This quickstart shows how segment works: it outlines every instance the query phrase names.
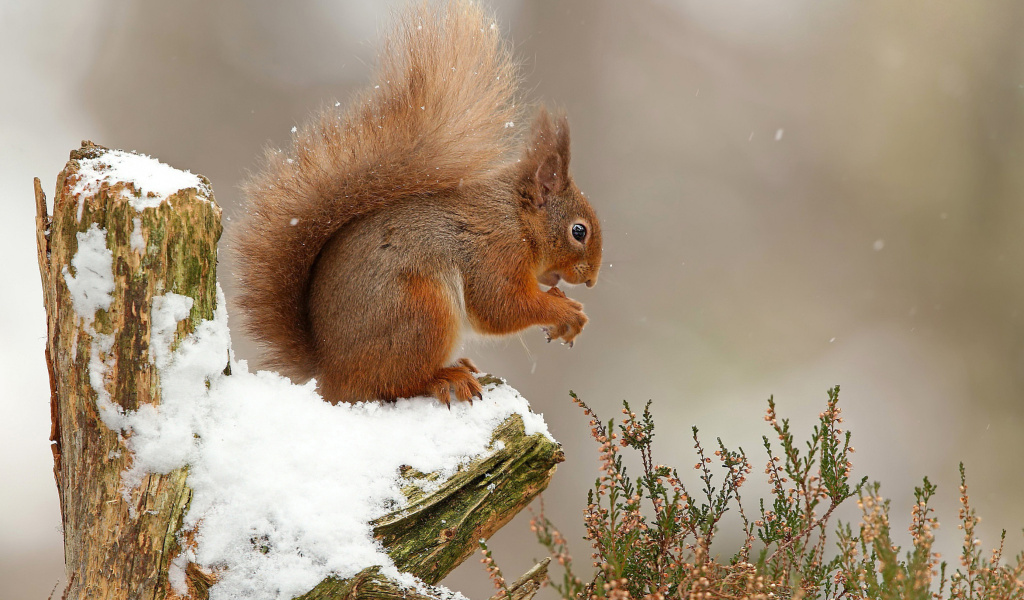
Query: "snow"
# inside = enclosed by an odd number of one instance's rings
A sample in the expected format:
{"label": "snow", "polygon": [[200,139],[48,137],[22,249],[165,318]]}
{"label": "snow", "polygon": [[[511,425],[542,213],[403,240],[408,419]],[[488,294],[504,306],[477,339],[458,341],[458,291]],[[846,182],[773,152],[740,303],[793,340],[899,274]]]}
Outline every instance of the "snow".
{"label": "snow", "polygon": [[186,576],[187,558],[184,554],[180,554],[173,558],[168,568],[168,580],[173,591],[179,596],[188,597],[188,592]]}
{"label": "snow", "polygon": [[92,336],[93,340],[90,348],[89,377],[90,384],[97,395],[97,404],[100,416],[104,423],[109,427],[116,430],[123,426],[123,412],[118,405],[112,402],[111,396],[105,385],[106,375],[114,368],[114,358],[111,354],[115,337],[110,334],[101,334],[96,332],[91,325],[86,325],[86,331]]}
{"label": "snow", "polygon": [[70,263],[76,274],[71,275],[67,267],[63,268],[63,275],[71,296],[72,304],[77,315],[89,326],[93,322],[96,311],[100,309],[108,310],[112,300],[112,293],[114,289],[114,281],[112,267],[113,255],[106,245],[106,230],[93,223],[87,231],[76,233],[78,248]]}
{"label": "snow", "polygon": [[[139,485],[146,473],[165,473],[188,464],[188,484],[194,491],[184,528],[196,528],[198,546],[186,551],[188,560],[218,571],[220,579],[211,590],[211,600],[292,598],[308,591],[327,576],[349,577],[374,564],[383,567],[383,572],[406,586],[423,586],[413,577],[399,573],[372,535],[370,521],[407,505],[400,488],[411,483],[398,475],[403,464],[423,473],[442,472],[449,476],[472,459],[498,450],[489,444],[494,427],[513,414],[521,414],[528,434],[539,433],[551,438],[541,415],[531,413],[526,401],[508,385],[487,384],[482,400],[445,407],[432,398],[414,398],[393,403],[327,404],[316,392],[314,383],[298,385],[273,372],[250,373],[245,362],[232,360],[224,297],[219,293],[215,319],[202,322],[172,353],[169,347],[178,321],[188,316],[192,299],[172,293],[153,299],[151,358],[160,370],[162,403],[159,407],[147,405],[108,422],[122,429],[134,459],[123,480],[128,489]],[[184,586],[184,560],[174,565],[171,581],[177,590]],[[419,482],[428,492],[440,484]],[[232,375],[222,373],[230,361]]]}
{"label": "snow", "polygon": [[133,220],[133,228],[130,237],[130,248],[138,253],[143,254],[146,249],[146,242],[141,232],[142,228],[141,219],[136,216]]}
{"label": "snow", "polygon": [[105,385],[106,374],[113,368],[114,357],[110,356],[114,341],[114,335],[98,333],[93,326],[96,310],[109,310],[115,285],[113,273],[113,256],[106,244],[107,231],[94,223],[87,230],[76,234],[78,245],[71,262],[74,275],[65,266],[63,274],[76,315],[82,320],[84,330],[91,338],[89,366],[89,382],[97,396],[97,405],[101,417],[110,428],[117,429],[122,425],[122,416],[119,407],[113,403]]}
{"label": "snow", "polygon": [[194,188],[202,194],[207,196],[212,195],[209,187],[200,177],[186,170],[179,170],[146,155],[117,150],[109,150],[95,158],[79,160],[78,178],[71,191],[75,195],[79,197],[79,216],[81,220],[85,197],[97,193],[103,183],[110,185],[120,182],[131,183],[138,196],[129,196],[131,205],[138,211],[159,206],[168,197],[183,189]]}
{"label": "snow", "polygon": [[173,293],[154,297],[151,313],[151,324],[150,362],[160,367],[165,367],[170,361],[170,348],[178,322],[188,317],[194,302],[191,297]]}

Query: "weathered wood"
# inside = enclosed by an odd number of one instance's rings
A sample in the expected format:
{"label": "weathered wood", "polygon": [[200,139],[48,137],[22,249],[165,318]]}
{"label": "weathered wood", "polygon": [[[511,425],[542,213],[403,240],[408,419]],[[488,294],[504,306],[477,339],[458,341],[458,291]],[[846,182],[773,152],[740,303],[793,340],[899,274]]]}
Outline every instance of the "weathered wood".
{"label": "weathered wood", "polygon": [[[381,574],[379,568],[375,567],[363,571],[354,578],[343,580],[332,580],[332,585],[327,586],[323,584],[301,597],[302,600],[395,600],[400,598],[404,600],[446,600],[446,593],[428,586],[426,589],[404,588]],[[509,594],[503,597],[494,596],[489,600],[531,600],[539,590],[547,577],[547,569],[551,558],[546,558],[529,570],[508,588]]]}
{"label": "weathered wood", "polygon": [[[374,532],[399,570],[415,575],[428,584],[436,584],[478,549],[478,540],[488,538],[510,520],[547,486],[557,466],[564,458],[560,446],[540,434],[526,436],[521,417],[514,415],[496,428],[493,439],[502,448],[466,466],[430,494],[423,494],[419,487],[411,484],[402,489],[410,504],[405,508],[374,521]],[[351,592],[352,581],[329,578],[299,599],[342,598]],[[409,470],[402,475],[409,481],[438,478],[436,474],[424,474]],[[354,579],[361,582],[372,580],[376,569],[367,569]]]}
{"label": "weathered wood", "polygon": [[[67,598],[131,598],[160,600],[175,597],[167,580],[171,561],[181,553],[181,526],[191,496],[185,467],[163,475],[147,474],[139,487],[125,488],[121,474],[132,465],[124,434],[103,421],[101,406],[108,401],[125,412],[160,402],[160,370],[150,361],[151,314],[154,296],[174,292],[194,299],[190,317],[178,323],[172,349],[204,319],[211,319],[216,301],[216,244],[221,232],[220,213],[205,178],[201,189],[180,190],[158,206],[137,210],[130,202],[140,194],[131,183],[113,181],[76,196],[81,161],[102,156],[108,150],[84,141],[58,178],[52,219],[47,213],[45,195],[36,179],[38,255],[48,322],[47,364],[50,372],[54,471],[60,495],[68,581]],[[494,451],[470,463],[444,482],[436,475],[405,471],[407,507],[373,522],[374,532],[399,569],[414,574],[430,585],[438,582],[477,549],[477,539],[490,537],[546,486],[563,456],[559,445],[540,434],[526,436],[521,418],[515,414],[494,430]],[[67,278],[77,276],[71,261],[78,249],[78,235],[96,225],[103,230],[107,249],[111,250],[114,287],[111,305],[84,320],[73,309]],[[327,579],[302,598],[437,598],[431,590],[403,589],[380,574],[378,569],[369,569],[348,580]],[[204,599],[216,576],[191,563],[185,570],[190,597]],[[546,563],[517,584],[524,594],[516,600],[528,600],[546,572]],[[101,384],[90,380],[90,367],[101,366]],[[424,480],[438,482],[437,489],[428,494],[422,488]],[[145,239],[142,248],[133,233]]]}
{"label": "weathered wood", "polygon": [[529,600],[533,598],[547,579],[548,569],[551,559],[550,557],[544,559],[529,570],[512,584],[508,588],[508,595],[502,596],[492,596],[490,600]]}
{"label": "weathered wood", "polygon": [[[170,562],[179,552],[176,532],[190,496],[184,468],[164,475],[148,474],[134,490],[123,487],[121,473],[131,466],[122,436],[102,422],[97,403],[98,394],[90,379],[90,366],[107,365],[101,384],[115,406],[134,411],[144,404],[160,404],[159,372],[149,360],[150,314],[154,295],[175,292],[195,299],[189,318],[179,323],[174,342],[191,332],[202,319],[212,319],[216,299],[215,274],[221,210],[201,190],[189,189],[178,192],[156,207],[137,211],[129,201],[140,194],[129,182],[104,183],[94,193],[74,194],[81,161],[101,156],[107,149],[85,142],[71,157],[58,179],[52,219],[47,216],[45,199],[37,186],[37,237],[48,324],[47,360],[51,367],[55,471],[61,502],[69,598],[164,598],[168,591],[167,574]],[[88,231],[95,224],[105,232],[106,245],[113,255],[113,290],[110,308],[97,310],[90,324],[74,311],[66,276],[77,276],[71,262],[78,248],[77,234]],[[136,225],[147,245],[141,252],[131,247],[130,237]],[[99,343],[106,335],[110,346]]]}
{"label": "weathered wood", "polygon": [[513,415],[495,430],[493,440],[502,442],[504,447],[485,458],[476,461],[456,474],[431,495],[423,496],[416,487],[405,488],[411,504],[408,508],[374,521],[374,532],[400,570],[414,574],[430,584],[437,584],[451,571],[479,549],[478,540],[488,538],[531,502],[547,485],[563,455],[560,446],[541,435],[525,436],[521,417]]}
{"label": "weathered wood", "polygon": [[[48,338],[49,342],[44,351],[50,389],[51,432],[49,436],[54,463],[53,471],[58,490],[61,512],[64,513],[64,501],[60,475],[61,465],[59,418],[57,399],[57,382],[50,347],[55,344],[56,334],[52,328],[54,321],[48,317],[47,322]],[[49,271],[50,251],[49,244],[50,222],[45,194],[42,189],[40,178],[34,178],[34,189],[37,213],[36,221],[37,257],[44,294],[44,303],[48,313],[52,301],[49,284],[50,276]]]}

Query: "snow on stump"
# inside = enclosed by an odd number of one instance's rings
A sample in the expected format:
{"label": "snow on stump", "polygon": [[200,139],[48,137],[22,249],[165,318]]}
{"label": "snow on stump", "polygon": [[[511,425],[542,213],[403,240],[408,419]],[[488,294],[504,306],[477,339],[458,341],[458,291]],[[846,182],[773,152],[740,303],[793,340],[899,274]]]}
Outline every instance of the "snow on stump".
{"label": "snow on stump", "polygon": [[[563,454],[542,420],[518,393],[494,377],[482,376],[484,399],[448,409],[431,399],[332,406],[318,397],[313,384],[296,385],[273,372],[252,373],[231,355],[226,309],[215,275],[221,216],[208,180],[148,158],[83,142],[58,178],[53,214],[49,216],[39,180],[35,181],[39,259],[48,323],[46,358],[50,374],[54,471],[61,502],[69,598],[309,598],[447,598],[461,595],[434,586],[545,488]],[[515,600],[531,598],[546,575],[546,560],[509,588]]]}

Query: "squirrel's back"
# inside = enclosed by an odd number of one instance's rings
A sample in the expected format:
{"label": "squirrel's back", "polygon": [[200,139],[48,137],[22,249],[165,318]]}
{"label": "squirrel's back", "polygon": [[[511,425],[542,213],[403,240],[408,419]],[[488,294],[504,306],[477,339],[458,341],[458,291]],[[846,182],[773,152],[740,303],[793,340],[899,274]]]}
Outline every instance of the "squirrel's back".
{"label": "squirrel's back", "polygon": [[264,344],[270,365],[293,377],[307,379],[317,372],[307,305],[312,268],[322,248],[337,231],[356,218],[409,197],[449,193],[464,182],[486,176],[504,161],[514,144],[518,74],[510,52],[501,39],[494,22],[473,1],[452,0],[436,8],[423,4],[402,13],[385,42],[373,85],[343,109],[328,108],[297,131],[290,153],[268,150],[262,167],[243,187],[248,202],[246,219],[236,227],[232,245],[240,287],[237,301],[248,331]]}

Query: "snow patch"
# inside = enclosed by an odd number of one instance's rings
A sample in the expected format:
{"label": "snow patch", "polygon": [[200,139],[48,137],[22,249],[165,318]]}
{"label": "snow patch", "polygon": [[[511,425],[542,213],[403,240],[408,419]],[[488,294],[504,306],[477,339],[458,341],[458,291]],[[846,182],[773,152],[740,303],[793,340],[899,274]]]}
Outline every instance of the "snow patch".
{"label": "snow patch", "polygon": [[188,591],[186,575],[187,559],[184,554],[179,554],[170,563],[168,569],[168,580],[173,591],[180,597],[188,597],[189,593]]}
{"label": "snow patch", "polygon": [[[196,530],[197,547],[185,550],[187,559],[217,570],[221,579],[211,589],[211,600],[257,599],[282,600],[304,594],[327,576],[350,577],[369,566],[381,566],[384,573],[407,587],[426,589],[415,577],[399,573],[372,534],[371,521],[406,505],[400,468],[406,465],[422,473],[442,472],[449,476],[476,457],[498,450],[490,444],[493,429],[512,414],[521,414],[528,432],[551,437],[541,416],[530,412],[527,401],[506,384],[486,384],[482,401],[453,404],[450,410],[430,398],[414,398],[391,403],[328,404],[316,393],[314,381],[300,386],[273,372],[249,373],[246,362],[230,360],[230,344],[224,298],[218,287],[218,306],[213,321],[204,321],[171,353],[169,347],[178,321],[187,317],[192,304],[182,296],[167,294],[154,301],[151,355],[161,372],[162,403],[123,415],[122,429],[134,457],[123,483],[136,487],[147,473],[165,473],[188,464],[188,484],[194,492],[183,527]],[[230,362],[231,376],[222,373]],[[445,591],[455,600],[463,596]]]}
{"label": "snow patch", "polygon": [[106,230],[93,223],[88,230],[75,234],[79,245],[70,263],[76,274],[72,275],[66,265],[62,271],[71,299],[74,310],[83,323],[83,329],[91,338],[88,372],[90,384],[97,396],[97,405],[101,419],[111,429],[117,430],[124,426],[123,415],[119,407],[112,402],[110,393],[105,386],[106,375],[113,367],[114,359],[111,355],[114,339],[113,334],[99,334],[93,326],[96,310],[109,310],[115,285],[113,273],[113,256],[106,244]]}
{"label": "snow patch", "polygon": [[105,386],[107,373],[114,367],[115,357],[111,356],[114,340],[114,336],[110,334],[98,334],[91,325],[87,325],[86,330],[92,337],[92,342],[90,346],[89,376],[90,385],[97,395],[97,405],[101,419],[107,427],[116,430],[124,426],[123,413],[122,409],[112,401],[111,395]]}
{"label": "snow patch", "polygon": [[462,594],[440,585],[436,586],[429,585],[413,575],[399,571],[395,566],[386,566],[381,569],[381,574],[396,582],[403,589],[412,589],[424,595],[437,597],[443,600],[469,600]]}
{"label": "snow patch", "polygon": [[130,196],[126,189],[125,194],[134,208],[139,211],[158,206],[171,195],[183,189],[194,188],[199,192],[207,196],[212,195],[209,187],[200,177],[186,170],[179,170],[146,155],[132,153],[120,150],[108,150],[97,157],[80,160],[77,181],[71,191],[79,197],[78,219],[81,219],[85,198],[98,192],[104,182],[110,185],[120,182],[131,183],[140,197]]}
{"label": "snow patch", "polygon": [[112,301],[112,293],[114,289],[114,282],[112,266],[113,260],[112,252],[106,247],[106,230],[93,223],[87,231],[77,233],[78,248],[70,263],[76,273],[71,275],[67,267],[63,267],[63,275],[71,296],[73,306],[77,315],[89,326],[93,322],[96,311],[100,309],[108,310]]}
{"label": "snow patch", "polygon": [[169,353],[178,322],[188,317],[193,305],[193,298],[175,293],[170,293],[154,297],[151,313],[151,324],[150,362],[160,367],[166,367],[170,359]]}
{"label": "snow patch", "polygon": [[135,251],[141,254],[145,253],[146,247],[145,240],[141,232],[142,227],[141,222],[141,218],[135,217],[137,218],[133,218],[133,227],[130,236],[130,248]]}

